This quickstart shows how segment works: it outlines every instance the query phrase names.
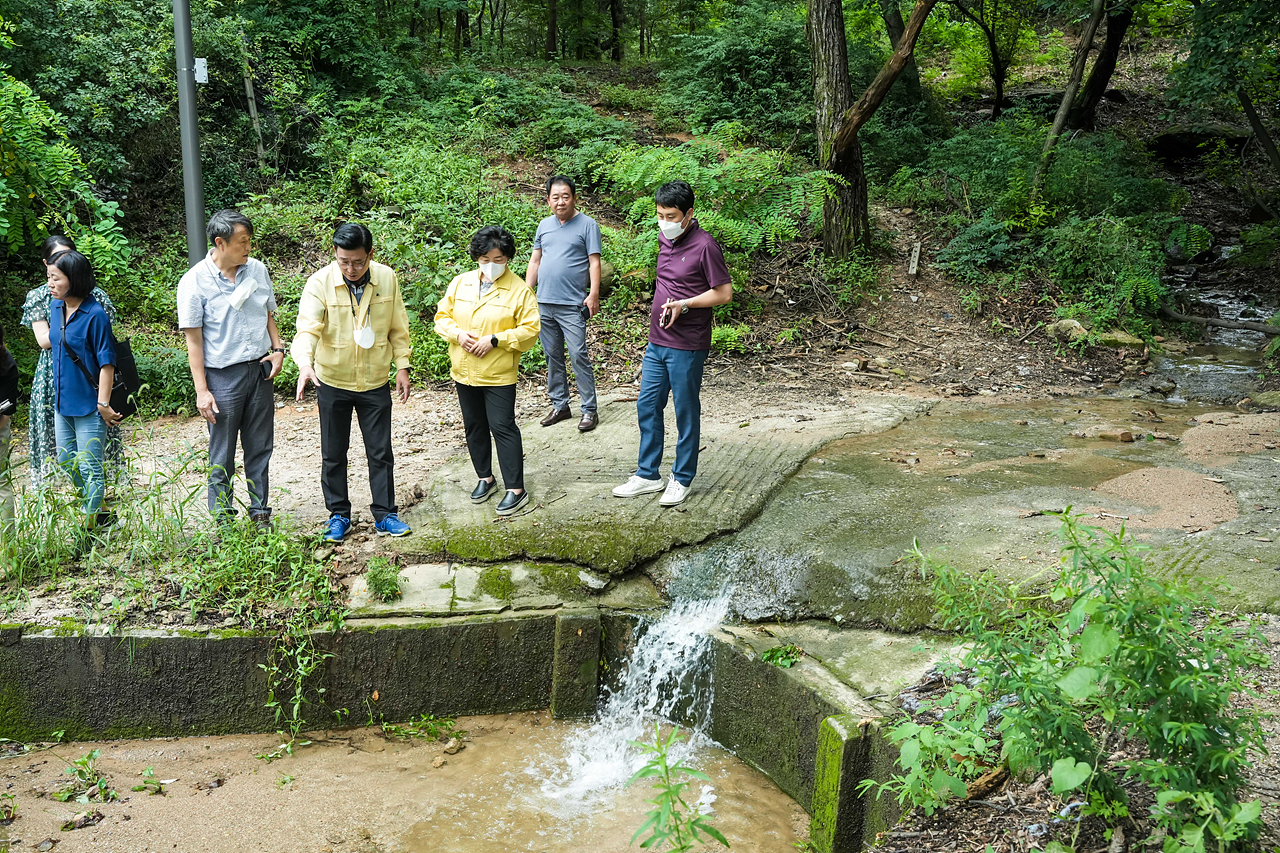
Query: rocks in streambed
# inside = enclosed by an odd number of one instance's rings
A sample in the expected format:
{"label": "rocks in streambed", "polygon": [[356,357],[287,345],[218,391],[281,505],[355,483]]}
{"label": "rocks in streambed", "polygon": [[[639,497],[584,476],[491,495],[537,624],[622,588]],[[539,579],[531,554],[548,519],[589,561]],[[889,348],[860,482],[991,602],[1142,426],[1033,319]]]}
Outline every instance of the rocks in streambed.
{"label": "rocks in streambed", "polygon": [[454,737],[449,739],[444,748],[445,755],[454,755],[464,749],[465,745],[460,738]]}

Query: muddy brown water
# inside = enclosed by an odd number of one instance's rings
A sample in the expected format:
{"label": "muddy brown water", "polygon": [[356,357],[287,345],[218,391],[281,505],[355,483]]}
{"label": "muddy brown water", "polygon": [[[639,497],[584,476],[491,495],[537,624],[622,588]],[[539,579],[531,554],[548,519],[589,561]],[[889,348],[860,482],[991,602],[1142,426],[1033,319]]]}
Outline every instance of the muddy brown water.
{"label": "muddy brown water", "polygon": [[[585,725],[555,721],[542,712],[459,719],[470,739],[460,753],[445,756],[441,743],[388,741],[376,727],[318,733],[313,744],[270,764],[254,756],[279,745],[274,734],[68,744],[46,751],[0,759],[0,791],[17,796],[18,818],[8,827],[0,826],[0,851],[32,850],[45,839],[54,839],[56,853],[83,851],[131,853],[286,853],[480,853],[584,851],[603,853],[628,850],[632,835],[644,820],[653,792],[646,784],[607,794],[585,807],[553,801],[540,791],[545,768],[563,754],[565,738]],[[793,843],[807,839],[808,819],[801,808],[762,774],[722,749],[710,745],[697,751],[695,764],[712,779],[714,821],[738,853],[794,853]],[[97,763],[122,801],[88,806],[57,802],[45,793],[67,778],[62,759],[75,759],[96,748],[102,751]],[[162,797],[130,790],[149,766],[159,780],[172,779]],[[97,825],[63,833],[61,824],[86,809],[99,809],[106,817]],[[694,782],[689,800],[700,797],[704,782]]]}

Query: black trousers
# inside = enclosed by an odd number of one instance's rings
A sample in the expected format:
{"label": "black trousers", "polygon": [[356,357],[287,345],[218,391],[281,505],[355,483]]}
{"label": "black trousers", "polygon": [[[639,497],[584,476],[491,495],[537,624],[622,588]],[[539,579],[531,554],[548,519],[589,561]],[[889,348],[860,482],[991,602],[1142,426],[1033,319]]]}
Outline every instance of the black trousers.
{"label": "black trousers", "polygon": [[372,498],[371,509],[376,522],[396,511],[391,434],[391,391],[389,384],[377,389],[360,392],[319,385],[317,393],[321,432],[322,470],[321,485],[327,509],[331,513],[351,518],[347,479],[352,413],[356,414],[363,438],[367,457]]}
{"label": "black trousers", "polygon": [[469,454],[477,476],[482,479],[492,476],[492,442],[496,443],[503,484],[507,490],[524,490],[522,435],[515,421],[516,385],[496,386],[472,386],[456,383]]}

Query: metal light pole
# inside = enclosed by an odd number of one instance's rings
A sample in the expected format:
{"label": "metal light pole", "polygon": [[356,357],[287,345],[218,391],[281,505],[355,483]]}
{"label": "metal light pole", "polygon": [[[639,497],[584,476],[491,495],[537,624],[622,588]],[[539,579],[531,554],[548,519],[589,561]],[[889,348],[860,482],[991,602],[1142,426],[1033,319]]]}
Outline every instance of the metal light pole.
{"label": "metal light pole", "polygon": [[189,262],[193,265],[205,257],[207,250],[204,203],[196,105],[196,94],[190,6],[190,0],[173,0],[176,62],[186,226]]}

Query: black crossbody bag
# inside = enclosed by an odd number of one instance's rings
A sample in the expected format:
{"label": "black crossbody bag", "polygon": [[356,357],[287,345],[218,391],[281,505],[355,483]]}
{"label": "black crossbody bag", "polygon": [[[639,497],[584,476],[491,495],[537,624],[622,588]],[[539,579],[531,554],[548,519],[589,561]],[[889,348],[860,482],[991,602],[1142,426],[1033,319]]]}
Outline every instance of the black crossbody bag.
{"label": "black crossbody bag", "polygon": [[[136,362],[131,349],[130,340],[116,341],[112,330],[112,338],[115,342],[116,354],[115,374],[110,399],[110,408],[122,417],[128,417],[139,411],[134,397],[141,388],[141,384],[137,371]],[[59,326],[63,344],[74,364],[79,368],[97,393],[99,384],[66,340],[65,325],[65,305]]]}

